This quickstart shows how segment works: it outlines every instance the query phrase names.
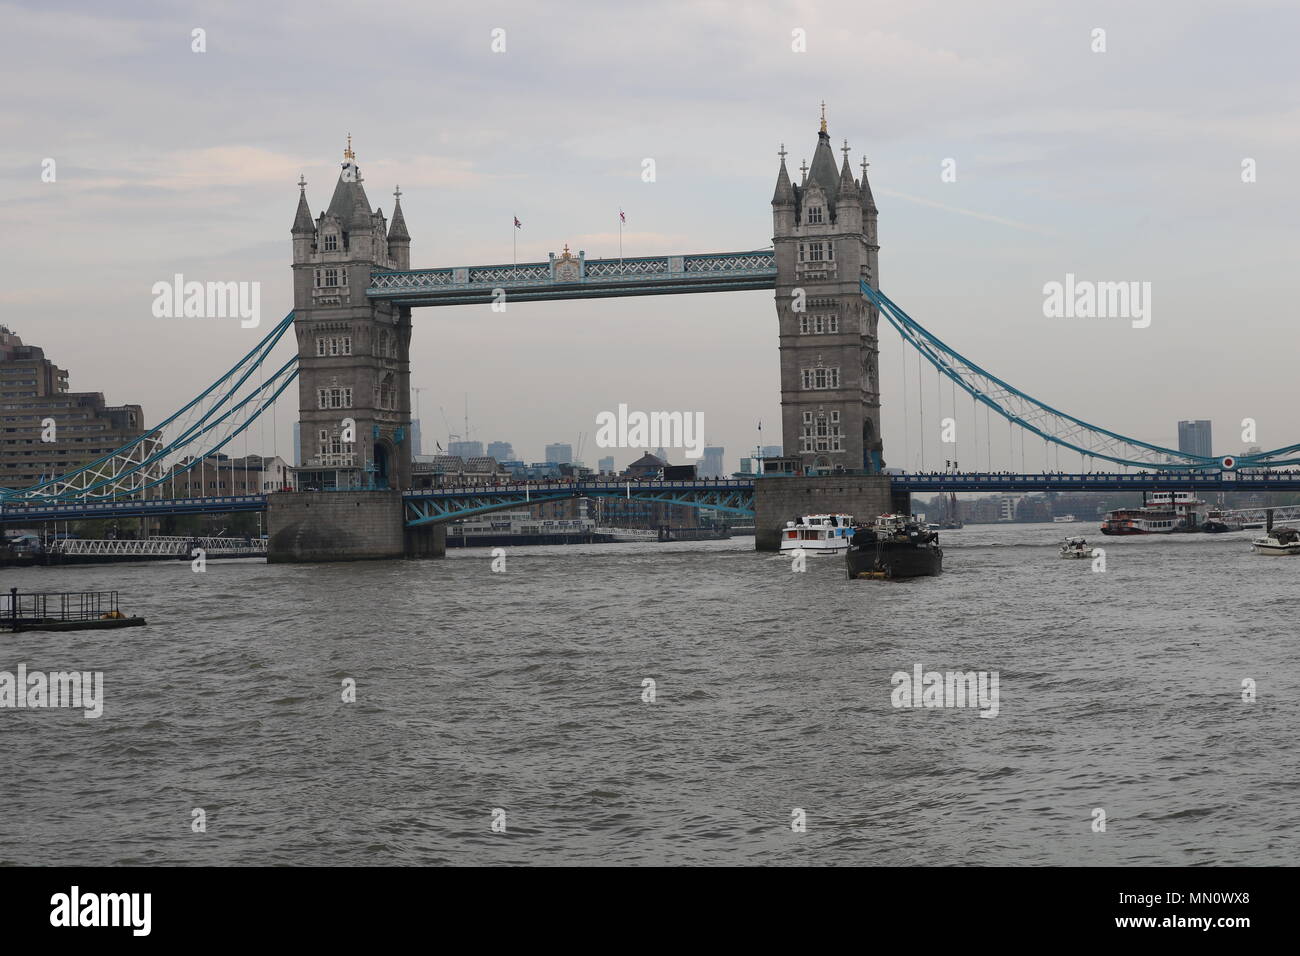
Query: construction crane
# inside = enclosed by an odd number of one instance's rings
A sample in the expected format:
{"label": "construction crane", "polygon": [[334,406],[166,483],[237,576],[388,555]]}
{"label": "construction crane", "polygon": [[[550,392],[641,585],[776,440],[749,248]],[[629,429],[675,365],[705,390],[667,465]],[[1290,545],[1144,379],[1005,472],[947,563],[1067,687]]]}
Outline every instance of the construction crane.
{"label": "construction crane", "polygon": [[460,436],[450,431],[450,423],[442,406],[440,406],[439,409],[444,421],[448,434],[448,448],[452,440],[458,440]]}

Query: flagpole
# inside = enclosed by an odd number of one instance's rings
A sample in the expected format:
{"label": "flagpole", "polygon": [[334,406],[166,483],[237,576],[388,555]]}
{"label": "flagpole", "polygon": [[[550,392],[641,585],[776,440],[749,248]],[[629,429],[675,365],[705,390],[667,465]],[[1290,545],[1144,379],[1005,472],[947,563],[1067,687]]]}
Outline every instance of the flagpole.
{"label": "flagpole", "polygon": [[512,217],[512,278],[516,278],[517,268],[517,237],[518,227],[514,225],[514,221],[517,221],[517,217]]}
{"label": "flagpole", "polygon": [[622,265],[623,259],[623,231],[624,219],[622,211],[620,210],[619,222],[620,230],[619,255],[620,265]]}

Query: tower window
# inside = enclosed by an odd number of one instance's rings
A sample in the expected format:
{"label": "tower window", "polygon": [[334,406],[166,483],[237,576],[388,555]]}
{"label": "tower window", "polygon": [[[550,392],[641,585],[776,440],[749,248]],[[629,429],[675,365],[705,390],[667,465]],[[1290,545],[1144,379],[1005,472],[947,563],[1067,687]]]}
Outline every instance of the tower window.
{"label": "tower window", "polygon": [[336,251],[338,247],[338,238],[337,234],[329,233],[324,236],[324,251]]}
{"label": "tower window", "polygon": [[352,408],[352,389],[348,387],[318,389],[318,407],[323,409]]}
{"label": "tower window", "polygon": [[802,385],[803,389],[819,390],[839,388],[840,378],[840,369],[836,367],[829,368],[819,367],[801,370]]}
{"label": "tower window", "polygon": [[819,206],[811,206],[808,211],[808,224],[819,224],[823,222],[823,209]]}
{"label": "tower window", "polygon": [[316,339],[316,353],[318,357],[331,356],[346,356],[352,354],[352,344],[350,336],[321,336]]}

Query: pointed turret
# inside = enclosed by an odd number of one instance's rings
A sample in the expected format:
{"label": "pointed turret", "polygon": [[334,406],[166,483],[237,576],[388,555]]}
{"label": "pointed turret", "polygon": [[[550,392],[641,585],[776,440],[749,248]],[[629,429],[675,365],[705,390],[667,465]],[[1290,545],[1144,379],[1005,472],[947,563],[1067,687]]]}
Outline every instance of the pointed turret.
{"label": "pointed turret", "polygon": [[878,212],[868,180],[867,171],[868,164],[864,156],[862,163],[862,175],[860,183],[861,199],[862,206],[864,210],[873,215]]}
{"label": "pointed turret", "polygon": [[829,205],[833,207],[838,197],[840,178],[831,148],[825,115],[825,108],[823,103],[821,122],[814,157],[804,183],[805,188],[814,184],[821,187]]}
{"label": "pointed turret", "polygon": [[791,182],[785,162],[786,152],[783,143],[778,153],[780,161],[777,183],[772,200],[774,228],[777,236],[788,234],[794,223],[797,199],[795,189]]}
{"label": "pointed turret", "polygon": [[300,188],[300,197],[293,225],[291,231],[294,236],[314,235],[315,228],[308,203],[305,197],[305,177],[300,176],[299,184]]}
{"label": "pointed turret", "polygon": [[777,182],[772,201],[772,205],[794,204],[795,200],[794,190],[786,167],[785,158],[786,154],[783,143],[779,154],[781,158]]}
{"label": "pointed turret", "polygon": [[844,150],[844,157],[840,172],[839,193],[841,201],[858,201],[860,197],[858,187],[852,174],[848,159],[848,149],[847,141]]}
{"label": "pointed turret", "polygon": [[326,217],[333,217],[349,231],[370,227],[372,213],[362,183],[362,177],[351,146],[351,138],[349,134],[339,178],[329,206],[326,212]]}
{"label": "pointed turret", "polygon": [[394,241],[404,241],[409,242],[411,238],[407,230],[400,202],[400,187],[396,187],[395,192],[395,204],[388,234],[388,239],[390,243]]}
{"label": "pointed turret", "polygon": [[406,226],[400,203],[400,185],[394,190],[395,202],[393,214],[388,234],[388,254],[395,263],[395,268],[400,271],[409,270],[410,266],[410,243],[411,239]]}

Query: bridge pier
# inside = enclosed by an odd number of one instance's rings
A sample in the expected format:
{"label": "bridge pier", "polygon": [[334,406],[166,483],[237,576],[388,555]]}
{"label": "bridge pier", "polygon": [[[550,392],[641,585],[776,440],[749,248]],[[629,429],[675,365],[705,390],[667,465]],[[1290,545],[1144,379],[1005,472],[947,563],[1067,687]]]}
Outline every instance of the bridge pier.
{"label": "bridge pier", "polygon": [[391,559],[406,557],[441,557],[445,555],[445,529],[440,526],[406,527],[404,507],[400,490],[386,491],[322,492],[283,492],[269,495],[267,501],[268,563],[296,563]]}
{"label": "bridge pier", "polygon": [[817,477],[767,476],[755,479],[755,546],[758,551],[779,551],[782,531],[787,521],[795,520],[802,515],[825,513],[850,513],[859,521],[868,521],[886,512],[910,512],[910,494],[903,492],[896,496],[892,493],[890,477],[882,475],[846,475]]}

